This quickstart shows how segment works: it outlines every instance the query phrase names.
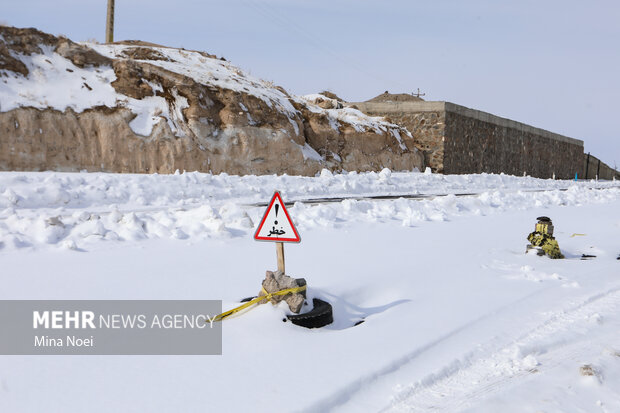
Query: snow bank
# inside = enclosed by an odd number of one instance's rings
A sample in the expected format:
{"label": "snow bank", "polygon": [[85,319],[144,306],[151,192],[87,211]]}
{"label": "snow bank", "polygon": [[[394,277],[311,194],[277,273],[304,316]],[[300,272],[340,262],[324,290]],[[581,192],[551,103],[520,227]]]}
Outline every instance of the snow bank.
{"label": "snow bank", "polygon": [[[290,211],[300,229],[345,227],[353,223],[397,222],[404,226],[415,226],[424,221],[446,221],[455,217],[493,214],[500,211],[606,202],[620,198],[620,190],[611,182],[597,184],[605,190],[591,190],[592,183],[548,180],[500,175],[432,175],[416,173],[394,173],[386,169],[380,172],[335,174],[325,170],[318,177],[280,176],[237,176],[188,173],[169,175],[142,175],[67,173],[0,173],[0,243],[2,249],[10,249],[48,245],[66,248],[94,248],[102,242],[136,241],[155,238],[199,240],[207,238],[249,236],[262,213],[262,208],[253,204],[267,201],[276,188],[281,191],[286,201],[295,203]],[[437,194],[451,194],[443,197],[419,200],[409,199],[379,200],[363,199],[370,195]],[[323,197],[359,198],[319,204],[300,201]],[[461,197],[454,194],[479,192],[479,196]]]}

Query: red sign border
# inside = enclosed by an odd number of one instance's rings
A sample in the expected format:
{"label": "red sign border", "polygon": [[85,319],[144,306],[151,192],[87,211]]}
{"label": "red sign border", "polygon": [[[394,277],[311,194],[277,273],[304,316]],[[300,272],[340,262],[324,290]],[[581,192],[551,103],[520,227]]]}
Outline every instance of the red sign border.
{"label": "red sign border", "polygon": [[[269,204],[254,235],[254,239],[258,241],[285,242],[290,242],[297,243],[301,242],[301,238],[294,225],[289,215],[285,205],[280,195],[279,191],[275,191]],[[273,206],[273,205],[277,197],[287,218],[295,234],[296,238],[279,238],[259,237],[258,235],[264,225],[269,212]]]}

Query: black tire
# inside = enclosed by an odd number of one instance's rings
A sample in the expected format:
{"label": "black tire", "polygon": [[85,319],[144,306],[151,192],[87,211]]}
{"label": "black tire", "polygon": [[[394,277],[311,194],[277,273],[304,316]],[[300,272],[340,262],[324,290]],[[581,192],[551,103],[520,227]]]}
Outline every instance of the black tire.
{"label": "black tire", "polygon": [[314,308],[310,311],[306,313],[295,315],[287,315],[287,317],[293,324],[308,328],[320,328],[330,324],[333,322],[333,312],[331,304],[317,298],[313,298],[313,304]]}

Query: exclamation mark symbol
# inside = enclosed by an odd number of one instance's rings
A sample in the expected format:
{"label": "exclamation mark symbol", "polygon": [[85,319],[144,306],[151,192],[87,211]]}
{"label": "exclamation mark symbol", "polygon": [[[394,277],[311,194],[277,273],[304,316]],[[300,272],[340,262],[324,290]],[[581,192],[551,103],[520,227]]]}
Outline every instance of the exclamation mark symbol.
{"label": "exclamation mark symbol", "polygon": [[276,225],[278,224],[277,217],[279,209],[279,204],[275,204],[275,210],[276,220],[274,222],[275,226]]}

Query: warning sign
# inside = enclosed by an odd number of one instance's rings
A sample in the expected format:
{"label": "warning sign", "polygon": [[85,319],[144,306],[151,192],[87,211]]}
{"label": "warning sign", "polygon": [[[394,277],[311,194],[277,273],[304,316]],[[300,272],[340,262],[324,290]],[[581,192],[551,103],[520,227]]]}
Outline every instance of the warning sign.
{"label": "warning sign", "polygon": [[255,240],[265,241],[288,242],[300,242],[301,239],[285,207],[281,197],[277,190],[273,196],[259,225],[254,237]]}

